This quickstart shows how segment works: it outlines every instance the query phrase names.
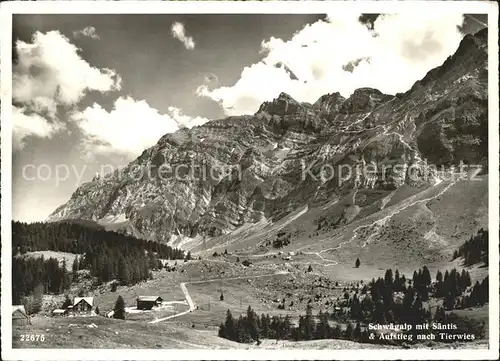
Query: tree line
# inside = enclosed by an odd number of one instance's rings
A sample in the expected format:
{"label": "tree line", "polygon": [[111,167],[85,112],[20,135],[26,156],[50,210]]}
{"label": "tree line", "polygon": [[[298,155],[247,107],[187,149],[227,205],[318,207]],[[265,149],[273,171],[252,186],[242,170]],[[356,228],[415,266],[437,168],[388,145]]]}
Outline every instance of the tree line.
{"label": "tree line", "polygon": [[45,293],[60,294],[70,287],[71,279],[71,275],[66,269],[66,264],[65,259],[60,266],[58,259],[52,258],[46,259],[42,256],[37,258],[31,257],[13,257],[12,262],[12,300],[13,304],[31,304],[31,310],[26,310],[31,313],[39,311],[41,306],[41,295]]}
{"label": "tree line", "polygon": [[[471,278],[469,272],[464,269],[461,273],[455,269],[444,273],[439,270],[433,283],[428,267],[424,267],[414,272],[412,280],[408,280],[396,270],[393,277],[392,269],[387,269],[384,276],[372,281],[361,289],[361,294],[365,297],[358,296],[356,291],[351,299],[347,293],[345,296],[349,310],[348,316],[355,321],[372,321],[380,324],[394,322],[401,323],[418,324],[431,319],[431,312],[422,304],[432,298],[443,298],[443,306],[445,310],[484,305],[488,300],[488,278],[487,278],[471,287]],[[396,297],[394,293],[402,293],[402,297]]]}
{"label": "tree line", "polygon": [[[276,315],[271,317],[267,314],[257,315],[249,305],[245,314],[236,319],[228,308],[225,321],[219,325],[218,336],[240,343],[255,343],[260,344],[262,339],[268,339],[296,341],[303,341],[327,339],[335,339],[353,341],[364,343],[389,344],[395,345],[407,341],[401,340],[387,340],[376,337],[370,337],[371,331],[359,321],[355,322],[347,321],[343,326],[336,322],[333,327],[329,321],[336,316],[320,311],[315,317],[312,313],[312,308],[308,304],[306,314],[299,317],[297,326],[293,323],[290,316]],[[449,334],[472,333],[478,338],[485,338],[485,327],[484,323],[472,319],[461,317],[453,313],[446,314],[443,308],[438,307],[432,320],[443,324],[450,323],[457,325],[457,330],[446,331]],[[449,340],[437,340],[441,342],[454,342]],[[416,336],[410,343],[417,342]],[[415,332],[414,328],[411,332]]]}
{"label": "tree line", "polygon": [[80,254],[85,253],[88,249],[104,243],[108,248],[126,252],[132,249],[136,249],[150,253],[154,253],[163,259],[181,259],[185,257],[183,251],[155,241],[149,241],[120,233],[105,230],[97,226],[91,226],[84,224],[67,221],[48,223],[43,222],[29,223],[14,221],[12,223],[12,248],[17,252],[23,254],[27,252],[34,251],[50,250]]}
{"label": "tree line", "polygon": [[488,231],[481,228],[478,232],[477,235],[473,236],[468,240],[454,252],[453,256],[453,260],[460,257],[464,258],[464,263],[468,266],[476,264],[482,262],[486,267],[488,264]]}
{"label": "tree line", "polygon": [[316,318],[312,313],[312,309],[309,304],[306,310],[306,314],[299,317],[298,325],[293,325],[290,315],[282,316],[280,315],[271,317],[267,314],[262,314],[258,316],[249,305],[245,315],[241,315],[238,319],[234,318],[229,308],[226,313],[226,319],[219,327],[219,336],[236,342],[243,343],[257,342],[259,345],[262,339],[269,339],[299,341],[303,340],[336,339],[342,339],[356,341],[368,340],[368,334],[366,330],[362,331],[361,326],[359,322],[355,325],[349,322],[344,330],[338,323],[334,328],[328,322],[329,317],[328,313],[320,311]]}
{"label": "tree line", "polygon": [[[13,303],[19,304],[22,298],[29,296],[33,293],[38,285],[42,285],[42,292],[56,294],[61,293],[68,288],[78,271],[85,269],[93,276],[98,284],[116,279],[123,285],[130,285],[152,277],[151,271],[163,268],[162,259],[181,259],[185,257],[183,251],[157,242],[147,241],[118,233],[69,222],[45,223],[40,222],[30,224],[19,222],[12,222],[12,241],[14,253],[12,274],[13,278]],[[71,272],[66,272],[66,260],[60,267],[58,259],[53,258],[48,259],[28,257],[16,257],[30,251],[39,251],[49,250],[82,254],[74,259]],[[185,259],[191,258],[189,253]]]}

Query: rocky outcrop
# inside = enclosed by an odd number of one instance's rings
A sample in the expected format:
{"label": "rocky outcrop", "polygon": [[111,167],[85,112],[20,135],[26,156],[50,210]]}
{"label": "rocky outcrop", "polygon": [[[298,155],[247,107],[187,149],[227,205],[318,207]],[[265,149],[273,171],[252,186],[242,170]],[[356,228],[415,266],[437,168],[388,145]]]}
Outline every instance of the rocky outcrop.
{"label": "rocky outcrop", "polygon": [[146,150],[127,167],[110,175],[97,177],[77,189],[68,202],[55,210],[48,220],[75,219],[93,220],[102,224],[111,219],[120,219],[121,229],[146,238],[168,242],[173,234],[182,234],[189,238],[199,235],[217,236],[235,230],[243,225],[266,219],[277,220],[307,205],[311,206],[346,194],[357,188],[396,189],[404,185],[418,186],[435,182],[438,176],[429,164],[451,166],[465,160],[469,163],[484,163],[487,158],[487,55],[485,30],[476,35],[464,38],[457,52],[440,67],[432,70],[406,93],[392,96],[370,88],[359,89],[346,99],[337,93],[324,95],[313,104],[301,103],[284,93],[274,100],[263,103],[256,114],[215,120],[201,126],[164,135],[156,145]]}
{"label": "rocky outcrop", "polygon": [[264,102],[260,107],[258,113],[265,112],[271,115],[274,115],[282,117],[286,115],[293,115],[302,107],[299,102],[298,102],[289,95],[282,92],[277,98],[270,102]]}

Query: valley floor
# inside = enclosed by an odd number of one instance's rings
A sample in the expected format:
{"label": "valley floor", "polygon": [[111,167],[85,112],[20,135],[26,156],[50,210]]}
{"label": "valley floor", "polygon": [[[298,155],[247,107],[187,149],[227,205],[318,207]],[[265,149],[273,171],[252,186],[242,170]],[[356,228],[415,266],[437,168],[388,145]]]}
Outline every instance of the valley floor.
{"label": "valley floor", "polygon": [[[18,348],[162,348],[197,349],[236,348],[240,349],[257,348],[278,349],[282,348],[323,349],[393,348],[395,346],[373,345],[343,340],[287,341],[263,340],[262,345],[241,344],[218,337],[218,326],[223,322],[228,308],[237,317],[245,312],[249,304],[258,314],[281,315],[290,315],[294,323],[303,314],[307,304],[312,304],[315,313],[321,310],[330,310],[332,302],[343,295],[343,288],[353,286],[355,282],[339,281],[322,271],[321,266],[308,272],[306,268],[289,264],[271,265],[263,261],[245,267],[233,261],[229,254],[226,261],[191,261],[179,264],[177,272],[157,271],[152,280],[128,287],[119,286],[116,292],[103,291],[93,294],[102,314],[111,309],[118,295],[125,299],[128,312],[125,320],[110,319],[102,316],[57,318],[38,315],[32,318],[32,326],[13,326],[13,347]],[[158,294],[166,301],[166,306],[150,312],[139,312],[135,309],[134,301],[137,294]],[[437,343],[416,345],[411,347],[445,348],[449,347],[472,348],[487,348],[487,341],[480,340],[470,343],[441,344]],[[456,311],[468,317],[479,318],[487,324],[488,314],[487,307],[480,309]],[[21,341],[21,335],[44,335],[44,341]],[[282,303],[287,306],[283,309],[277,307]],[[219,299],[222,292],[223,300]]]}

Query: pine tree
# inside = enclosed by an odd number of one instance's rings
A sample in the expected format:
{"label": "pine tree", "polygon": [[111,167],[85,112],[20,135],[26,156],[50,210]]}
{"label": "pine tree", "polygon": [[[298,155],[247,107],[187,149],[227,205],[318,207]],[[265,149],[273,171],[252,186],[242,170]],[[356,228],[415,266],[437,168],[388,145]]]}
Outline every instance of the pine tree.
{"label": "pine tree", "polygon": [[429,286],[431,283],[431,277],[429,269],[424,264],[422,272],[422,281],[425,286]]}
{"label": "pine tree", "polygon": [[412,287],[408,287],[407,291],[404,296],[403,298],[403,302],[401,308],[401,313],[402,321],[405,322],[411,322],[411,317],[410,317],[414,300],[415,292],[413,288]]}
{"label": "pine tree", "polygon": [[224,325],[224,327],[226,338],[235,341],[239,340],[238,339],[238,334],[236,322],[231,313],[229,309],[228,309],[226,313],[226,319]]}
{"label": "pine tree", "polygon": [[384,279],[385,285],[390,288],[392,289],[394,281],[393,276],[392,269],[388,269],[385,274]]}
{"label": "pine tree", "polygon": [[328,321],[327,314],[322,312],[321,309],[318,315],[319,320],[316,326],[316,328],[314,336],[315,339],[323,339],[327,338],[330,333],[330,327]]}
{"label": "pine tree", "polygon": [[461,275],[461,280],[462,288],[464,291],[467,287],[471,286],[471,278],[469,272],[464,269],[463,268]]}
{"label": "pine tree", "polygon": [[79,267],[79,261],[78,256],[76,256],[73,262],[72,267],[72,272],[75,273],[78,271]]}
{"label": "pine tree", "polygon": [[[279,340],[281,336],[280,329],[280,321],[278,317],[277,316],[273,316],[270,322],[270,337],[272,338],[276,338],[276,340]],[[300,338],[296,338],[297,341]]]}
{"label": "pine tree", "polygon": [[315,323],[314,319],[312,315],[312,308],[310,304],[308,304],[306,310],[306,315],[304,320],[305,322],[305,340],[309,340],[313,339],[314,332],[316,327],[315,328]]}
{"label": "pine tree", "polygon": [[283,320],[281,332],[281,335],[282,339],[288,339],[292,328],[291,319],[289,315],[286,315]]}
{"label": "pine tree", "polygon": [[310,265],[309,264],[307,271],[308,272],[312,272],[313,270],[312,266]]}
{"label": "pine tree", "polygon": [[72,302],[68,295],[67,296],[66,294],[65,299],[61,307],[62,309],[66,309],[73,304],[72,303]]}
{"label": "pine tree", "polygon": [[83,255],[78,258],[78,270],[86,269],[85,268],[85,261],[86,261],[84,256]]}
{"label": "pine tree", "polygon": [[[120,257],[118,264],[118,279],[122,285],[126,285],[130,284],[130,277],[128,265],[125,259],[126,258]],[[132,277],[133,280],[136,277]]]}
{"label": "pine tree", "polygon": [[307,326],[305,321],[305,317],[301,315],[299,318],[298,324],[297,337],[296,339],[297,341],[302,340],[306,340],[307,338],[307,329],[306,331]]}
{"label": "pine tree", "polygon": [[437,273],[436,277],[436,281],[440,283],[441,282],[443,281],[443,273],[442,275],[441,271],[438,270]]}
{"label": "pine tree", "polygon": [[252,340],[259,342],[259,336],[260,330],[259,330],[257,322],[258,318],[254,311],[252,310],[250,306],[249,305],[247,309],[246,320],[247,324],[248,332]]}
{"label": "pine tree", "polygon": [[33,300],[31,309],[32,313],[37,313],[41,310],[43,301],[43,293],[44,288],[42,284],[40,283],[34,288],[33,295]]}
{"label": "pine tree", "polygon": [[405,280],[401,277],[399,270],[396,269],[395,274],[393,285],[393,291],[396,292],[400,292],[404,290],[404,284]]}
{"label": "pine tree", "polygon": [[[413,281],[413,286],[416,287],[419,283],[419,273],[418,275],[417,271],[414,271],[412,279]],[[421,271],[420,269],[419,271]]]}
{"label": "pine tree", "polygon": [[359,259],[360,258],[357,258],[355,263],[355,267],[358,268],[359,268],[361,263]]}
{"label": "pine tree", "polygon": [[237,341],[241,343],[248,343],[252,341],[252,338],[249,332],[248,326],[247,324],[247,320],[240,316],[236,324],[237,324],[236,328],[237,332]]}
{"label": "pine tree", "polygon": [[263,338],[269,338],[270,334],[270,323],[269,316],[267,315],[262,314],[260,323],[261,325],[261,333]]}
{"label": "pine tree", "polygon": [[229,338],[226,331],[224,323],[221,323],[219,326],[218,335],[219,337],[229,339]]}
{"label": "pine tree", "polygon": [[350,317],[355,320],[358,321],[362,320],[363,318],[363,314],[362,310],[361,305],[358,298],[356,294],[353,297],[351,304],[350,311]]}
{"label": "pine tree", "polygon": [[366,295],[363,299],[361,303],[361,309],[363,317],[365,319],[364,314],[370,315],[372,313],[374,305],[373,301],[370,295]]}
{"label": "pine tree", "polygon": [[455,299],[454,296],[450,293],[446,294],[445,296],[443,305],[446,310],[450,310],[453,309],[455,303]]}
{"label": "pine tree", "polygon": [[414,324],[422,324],[425,318],[425,311],[423,308],[423,304],[421,298],[417,296],[412,307],[412,312],[411,312],[413,319]]}
{"label": "pine tree", "polygon": [[353,340],[354,338],[354,328],[352,324],[352,323],[349,322],[346,329],[344,333],[344,338],[347,340]]}
{"label": "pine tree", "polygon": [[374,310],[372,314],[373,321],[379,323],[379,324],[383,324],[386,323],[385,312],[385,310],[384,303],[381,301],[377,302],[376,302],[374,306]]}
{"label": "pine tree", "polygon": [[125,319],[125,304],[123,299],[121,295],[119,295],[115,303],[113,311],[114,311],[113,316],[113,318],[120,319]]}
{"label": "pine tree", "polygon": [[224,301],[224,296],[222,290],[220,296],[220,301]]}
{"label": "pine tree", "polygon": [[439,306],[436,309],[434,317],[434,321],[442,323],[445,323],[446,321],[446,314],[444,308],[443,308]]}
{"label": "pine tree", "polygon": [[335,339],[341,339],[342,337],[342,331],[339,325],[337,324],[333,330],[332,333],[332,338]]}
{"label": "pine tree", "polygon": [[354,330],[353,337],[354,335],[354,340],[359,341],[361,341],[361,326],[359,322],[358,321]]}

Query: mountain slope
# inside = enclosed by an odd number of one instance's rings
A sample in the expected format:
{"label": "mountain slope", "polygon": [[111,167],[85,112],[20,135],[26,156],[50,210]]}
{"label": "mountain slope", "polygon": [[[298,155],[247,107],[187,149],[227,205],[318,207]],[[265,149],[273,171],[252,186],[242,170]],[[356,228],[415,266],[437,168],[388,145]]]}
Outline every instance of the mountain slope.
{"label": "mountain slope", "polygon": [[[298,102],[284,93],[272,101],[263,103],[256,114],[215,120],[201,126],[166,135],[122,170],[96,178],[78,188],[67,203],[59,207],[50,215],[49,220],[74,219],[90,220],[145,238],[185,244],[197,250],[205,250],[223,244],[231,244],[233,232],[256,233],[272,224],[286,223],[289,228],[299,219],[309,225],[297,228],[297,240],[316,236],[315,231],[348,232],[349,225],[381,212],[437,184],[445,174],[429,165],[448,168],[463,163],[482,165],[486,170],[488,145],[487,72],[487,29],[476,34],[465,36],[455,54],[447,59],[443,65],[432,70],[404,94],[386,95],[375,89],[367,88],[358,89],[347,99],[336,93],[324,95],[313,104]],[[250,239],[243,248],[269,247],[269,238]]]}

